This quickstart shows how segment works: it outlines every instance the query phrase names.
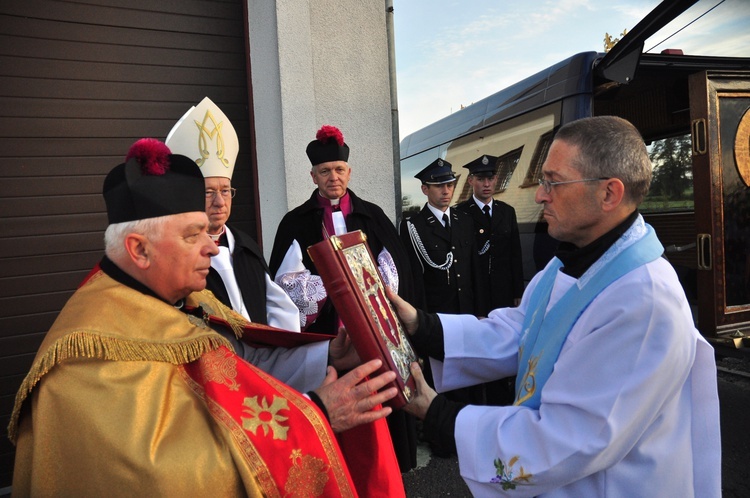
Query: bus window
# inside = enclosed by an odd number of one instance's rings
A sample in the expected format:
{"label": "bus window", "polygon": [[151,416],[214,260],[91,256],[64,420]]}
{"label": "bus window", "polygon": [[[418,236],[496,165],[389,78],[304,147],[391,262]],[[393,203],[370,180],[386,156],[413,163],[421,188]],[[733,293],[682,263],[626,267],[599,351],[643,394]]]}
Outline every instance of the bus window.
{"label": "bus window", "polygon": [[639,208],[644,213],[685,211],[692,211],[694,207],[692,172],[691,139],[688,134],[652,141],[647,148],[653,167],[652,183],[648,195]]}
{"label": "bus window", "polygon": [[653,168],[652,182],[648,194],[639,207],[646,221],[653,226],[665,249],[665,255],[675,269],[695,314],[697,314],[696,304],[697,296],[697,280],[694,205],[694,196],[692,166],[692,147],[690,133],[654,140],[646,145]]}
{"label": "bus window", "polygon": [[451,163],[458,180],[452,201],[454,205],[471,197],[471,189],[466,180],[468,171],[462,167],[483,154],[499,157],[498,186],[494,197],[512,206],[516,212],[524,257],[524,277],[527,281],[550,260],[556,244],[546,233],[546,223],[541,220],[542,207],[535,202],[535,193],[538,186],[537,180],[548,151],[554,130],[560,124],[561,104],[557,102],[522,114],[518,116],[429,148],[401,160],[402,216],[408,216],[422,209],[426,199],[421,192],[420,182],[412,176],[439,157]]}

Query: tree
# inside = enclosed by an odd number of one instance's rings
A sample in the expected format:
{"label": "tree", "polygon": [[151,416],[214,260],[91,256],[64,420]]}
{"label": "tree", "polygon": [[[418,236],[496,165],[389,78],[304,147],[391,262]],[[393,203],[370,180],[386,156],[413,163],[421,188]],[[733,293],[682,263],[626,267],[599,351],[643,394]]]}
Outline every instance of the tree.
{"label": "tree", "polygon": [[685,192],[692,186],[691,155],[691,140],[689,134],[665,139],[654,142],[649,155],[653,165],[653,176],[651,186],[651,196],[662,196],[667,200],[679,200],[685,198]]}
{"label": "tree", "polygon": [[413,204],[412,201],[411,196],[405,194],[402,198],[402,212],[404,216],[406,216],[418,213],[421,209],[421,206]]}

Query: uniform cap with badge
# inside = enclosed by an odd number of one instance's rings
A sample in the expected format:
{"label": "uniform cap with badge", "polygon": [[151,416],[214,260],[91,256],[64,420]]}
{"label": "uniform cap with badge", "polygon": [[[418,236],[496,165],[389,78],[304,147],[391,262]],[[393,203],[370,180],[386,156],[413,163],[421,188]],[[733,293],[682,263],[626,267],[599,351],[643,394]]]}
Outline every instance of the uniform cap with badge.
{"label": "uniform cap with badge", "polygon": [[483,155],[466,164],[462,167],[469,169],[469,174],[478,177],[489,177],[494,176],[497,172],[497,164],[498,158],[495,156],[487,155]]}
{"label": "uniform cap with badge", "polygon": [[452,165],[448,161],[438,158],[414,176],[424,184],[431,184],[436,185],[453,182],[457,180],[456,176],[452,170]]}

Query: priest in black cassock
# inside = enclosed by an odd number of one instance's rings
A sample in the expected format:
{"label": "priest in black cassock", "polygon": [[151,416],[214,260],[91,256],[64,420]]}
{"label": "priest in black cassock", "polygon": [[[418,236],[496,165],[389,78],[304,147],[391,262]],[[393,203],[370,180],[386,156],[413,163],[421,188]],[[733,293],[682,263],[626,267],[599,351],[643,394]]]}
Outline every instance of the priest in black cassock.
{"label": "priest in black cassock", "polygon": [[[307,252],[308,247],[332,235],[361,230],[366,234],[368,245],[380,270],[385,283],[407,301],[420,305],[421,301],[415,289],[408,258],[393,224],[380,207],[357,196],[348,186],[353,171],[348,163],[350,150],[340,130],[333,126],[323,125],[305,150],[311,163],[310,176],[317,187],[306,202],[287,213],[278,227],[269,264],[274,279],[288,292],[300,311],[303,331],[335,334],[340,324],[337,314],[326,294],[318,273]],[[397,410],[387,420],[402,473],[416,466],[416,429],[413,417]]]}

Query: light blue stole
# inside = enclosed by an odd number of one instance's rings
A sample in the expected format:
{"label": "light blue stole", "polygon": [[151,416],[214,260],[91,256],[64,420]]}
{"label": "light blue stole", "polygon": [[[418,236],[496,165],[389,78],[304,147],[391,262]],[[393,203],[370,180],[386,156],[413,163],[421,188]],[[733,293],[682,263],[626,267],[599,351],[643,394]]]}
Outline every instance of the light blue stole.
{"label": "light blue stole", "polygon": [[[539,409],[542,389],[551,374],[564,342],[575,323],[594,298],[614,281],[638,267],[655,260],[663,254],[663,248],[652,227],[644,223],[640,215],[634,224],[599,260],[578,282],[571,287],[549,311],[545,314],[558,272],[563,263],[557,258],[553,259],[532,293],[523,326],[523,332],[519,349],[519,369],[516,381],[516,399],[514,404]],[[646,235],[621,250],[622,241],[637,228],[646,229]]]}

